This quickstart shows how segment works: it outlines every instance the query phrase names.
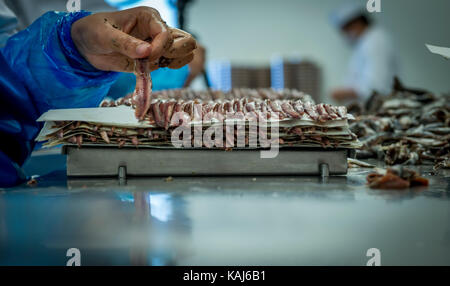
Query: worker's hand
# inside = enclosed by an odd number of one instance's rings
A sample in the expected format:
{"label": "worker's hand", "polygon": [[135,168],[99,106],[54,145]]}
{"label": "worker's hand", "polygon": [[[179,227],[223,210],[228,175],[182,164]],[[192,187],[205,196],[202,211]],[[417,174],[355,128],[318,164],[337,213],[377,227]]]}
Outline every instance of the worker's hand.
{"label": "worker's hand", "polygon": [[341,89],[337,89],[332,92],[331,96],[335,101],[340,102],[357,99],[357,94],[353,89],[347,88],[339,88]]}
{"label": "worker's hand", "polygon": [[204,72],[205,68],[206,56],[206,50],[202,45],[198,45],[197,47],[198,48],[193,51],[194,56],[193,60],[189,63],[189,75],[185,83],[184,87],[188,87],[197,76]]}
{"label": "worker's hand", "polygon": [[174,69],[178,69],[191,62],[194,58],[197,48],[197,44],[194,38],[188,33],[184,31],[175,28],[171,28],[170,30],[173,40],[172,46],[163,53],[163,58],[169,68]]}
{"label": "worker's hand", "polygon": [[135,72],[135,60],[148,58],[148,71],[154,70],[161,66],[162,58],[169,67],[178,68],[188,63],[193,57],[192,53],[196,46],[195,39],[187,33],[176,29],[170,29],[161,18],[158,11],[149,7],[140,7],[116,12],[92,14],[77,21],[72,25],[72,38],[78,50],[83,56],[88,61],[96,68],[107,71]]}

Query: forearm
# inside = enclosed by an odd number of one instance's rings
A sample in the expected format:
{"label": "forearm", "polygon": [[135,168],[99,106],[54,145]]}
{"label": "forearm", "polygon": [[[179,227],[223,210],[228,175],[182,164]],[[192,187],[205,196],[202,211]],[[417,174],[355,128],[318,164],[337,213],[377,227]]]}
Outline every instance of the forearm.
{"label": "forearm", "polygon": [[2,51],[10,66],[27,88],[33,99],[40,113],[52,108],[89,107],[98,105],[106,94],[118,75],[117,73],[100,71],[87,62],[79,53],[73,43],[70,32],[72,24],[77,20],[90,14],[85,12],[71,13],[64,13],[48,12],[41,17],[25,30],[11,37]]}

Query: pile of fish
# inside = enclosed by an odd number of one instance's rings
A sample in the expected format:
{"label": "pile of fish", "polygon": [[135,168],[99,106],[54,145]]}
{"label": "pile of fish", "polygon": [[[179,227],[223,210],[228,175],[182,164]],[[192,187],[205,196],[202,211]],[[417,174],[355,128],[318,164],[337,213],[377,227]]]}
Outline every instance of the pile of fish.
{"label": "pile of fish", "polygon": [[[326,104],[315,104],[309,95],[293,90],[288,89],[277,91],[270,89],[236,89],[226,92],[209,90],[203,91],[195,91],[188,89],[179,89],[154,92],[147,112],[138,123],[132,126],[121,126],[117,124],[88,120],[69,120],[47,121],[47,126],[38,139],[47,141],[44,146],[52,146],[60,144],[97,145],[148,147],[175,147],[174,140],[181,142],[183,147],[232,149],[233,148],[266,148],[275,143],[282,147],[358,148],[361,146],[355,134],[349,130],[348,119],[354,119],[345,107],[339,107]],[[119,111],[125,109],[133,110],[133,97],[129,96],[116,100],[105,100],[101,105],[101,110]]]}
{"label": "pile of fish", "polygon": [[[357,135],[363,145],[362,149],[357,151],[357,157],[361,159],[366,158],[377,158],[384,161],[388,165],[404,164],[405,165],[434,164],[436,168],[450,168],[450,94],[437,95],[425,91],[408,89],[403,87],[397,81],[392,94],[388,96],[374,95],[368,104],[366,110],[362,112],[350,126],[351,131]],[[353,107],[349,107],[351,111],[356,112]]]}
{"label": "pile of fish", "polygon": [[424,187],[429,185],[428,179],[421,177],[418,173],[413,170],[408,169],[401,166],[397,166],[392,168],[388,168],[385,172],[376,172],[372,173],[367,176],[367,182],[370,188],[377,189],[404,189],[412,187],[416,187],[420,186]]}

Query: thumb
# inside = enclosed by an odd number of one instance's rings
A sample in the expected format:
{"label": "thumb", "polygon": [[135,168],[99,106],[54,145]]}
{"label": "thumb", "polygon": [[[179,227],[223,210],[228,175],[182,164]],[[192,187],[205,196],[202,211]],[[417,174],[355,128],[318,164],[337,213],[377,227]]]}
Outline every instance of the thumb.
{"label": "thumb", "polygon": [[145,58],[150,56],[152,48],[151,44],[147,42],[141,40],[127,34],[117,29],[112,27],[108,27],[106,38],[106,43],[111,50],[115,52],[119,53],[133,59]]}

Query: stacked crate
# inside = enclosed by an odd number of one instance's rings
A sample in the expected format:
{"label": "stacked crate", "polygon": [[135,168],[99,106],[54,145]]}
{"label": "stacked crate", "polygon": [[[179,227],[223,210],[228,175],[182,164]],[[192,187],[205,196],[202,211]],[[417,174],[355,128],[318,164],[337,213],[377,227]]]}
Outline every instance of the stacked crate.
{"label": "stacked crate", "polygon": [[228,61],[221,61],[211,62],[208,69],[209,77],[212,84],[212,88],[226,91],[232,88],[266,88],[271,87],[275,89],[281,89],[286,88],[299,90],[311,95],[316,102],[320,102],[321,73],[319,67],[312,61],[293,59],[276,58],[271,61],[270,67],[266,66],[236,65],[232,64]]}
{"label": "stacked crate", "polygon": [[231,82],[232,88],[267,88],[271,87],[271,79],[270,75],[271,73],[269,67],[254,67],[246,66],[248,67],[240,66],[231,66]]}
{"label": "stacked crate", "polygon": [[321,75],[319,67],[314,63],[310,61],[297,59],[292,59],[274,58],[271,62],[271,86],[276,89],[288,88],[299,90],[311,95],[315,101],[320,102],[320,95]]}

